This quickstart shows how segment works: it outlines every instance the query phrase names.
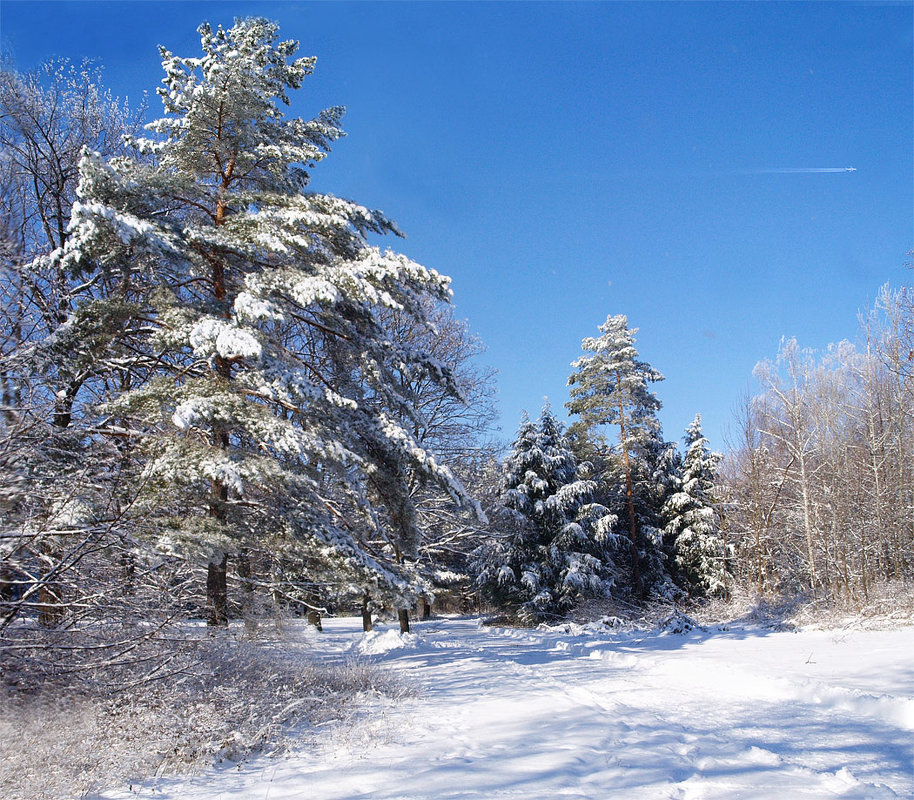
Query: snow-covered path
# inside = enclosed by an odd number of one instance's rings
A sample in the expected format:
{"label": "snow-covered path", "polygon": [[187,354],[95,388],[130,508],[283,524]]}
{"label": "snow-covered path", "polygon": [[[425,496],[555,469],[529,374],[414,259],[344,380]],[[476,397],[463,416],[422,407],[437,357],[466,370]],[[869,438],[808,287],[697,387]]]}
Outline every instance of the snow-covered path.
{"label": "snow-covered path", "polygon": [[[751,628],[675,635],[573,629],[568,632],[481,627],[475,619],[449,618],[418,624],[405,643],[393,630],[372,635],[361,647],[386,668],[401,671],[421,692],[412,699],[376,701],[347,725],[323,731],[307,752],[284,759],[263,759],[189,779],[167,779],[137,790],[141,796],[180,800],[245,798],[269,800],[394,800],[496,798],[619,798],[722,799],[743,798],[914,798],[914,630],[775,632]],[[329,619],[315,649],[320,658],[339,658],[361,641],[358,619]]]}

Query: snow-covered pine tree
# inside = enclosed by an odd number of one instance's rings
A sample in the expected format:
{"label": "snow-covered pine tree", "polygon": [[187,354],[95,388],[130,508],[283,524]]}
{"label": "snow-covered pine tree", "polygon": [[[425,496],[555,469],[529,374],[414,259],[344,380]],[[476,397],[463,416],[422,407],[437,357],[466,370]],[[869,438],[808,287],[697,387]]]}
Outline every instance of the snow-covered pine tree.
{"label": "snow-covered pine tree", "polygon": [[477,554],[477,584],[485,596],[497,605],[515,611],[521,618],[536,620],[566,612],[584,597],[602,594],[608,587],[613,565],[603,563],[599,557],[613,520],[605,508],[590,502],[595,483],[581,477],[579,466],[563,434],[562,429],[547,404],[536,424],[524,417],[511,453],[505,463],[505,489],[502,502],[508,513],[491,541],[482,547]]}
{"label": "snow-covered pine tree", "polygon": [[402,599],[411,594],[409,560],[416,556],[418,533],[407,477],[416,474],[445,488],[456,504],[471,503],[461,486],[398,420],[410,414],[410,399],[402,394],[403,378],[424,374],[448,386],[451,376],[433,357],[389,338],[378,309],[389,308],[425,327],[424,298],[447,301],[450,280],[398,254],[368,245],[367,234],[398,233],[384,214],[308,189],[309,172],[341,134],[341,108],[330,108],[311,120],[285,118],[280,108],[313,70],[314,58],[294,58],[298,43],[279,40],[276,24],[257,18],[237,21],[230,30],[200,26],[202,56],[182,59],[161,48],[165,86],[159,89],[166,115],[148,126],[155,137],[135,140],[135,155],[106,162],[90,152],[82,160],[79,196],[61,266],[89,276],[114,273],[148,288],[142,322],[157,357],[156,376],[141,387],[128,389],[105,407],[107,429],[139,438],[147,454],[142,478],[147,506],[163,547],[195,552],[207,558],[210,622],[226,624],[226,556],[250,545],[303,561],[313,576]]}
{"label": "snow-covered pine tree", "polygon": [[703,436],[700,413],[688,427],[684,439],[686,451],[683,457],[678,490],[667,499],[663,512],[668,521],[664,530],[665,537],[672,545],[677,569],[690,594],[702,596],[719,595],[726,590],[728,578],[727,565],[729,550],[720,533],[720,517],[714,497],[715,479],[722,455],[709,450],[707,439]]}
{"label": "snow-covered pine tree", "polygon": [[[629,329],[626,315],[609,316],[599,328],[601,335],[597,338],[588,337],[583,340],[581,348],[589,353],[572,363],[574,370],[568,380],[571,398],[566,405],[570,413],[577,415],[584,430],[592,432],[590,437],[593,442],[600,426],[612,426],[617,430],[619,466],[624,486],[624,507],[618,516],[626,518],[633,589],[638,598],[644,598],[646,588],[642,565],[648,566],[656,562],[656,546],[660,543],[644,535],[646,524],[656,529],[656,514],[659,510],[648,495],[652,492],[662,442],[660,422],[656,414],[662,404],[649,389],[649,384],[664,379],[661,374],[639,358],[635,345],[635,329]],[[663,573],[652,567],[651,583],[664,583]],[[639,491],[639,480],[650,489]]]}

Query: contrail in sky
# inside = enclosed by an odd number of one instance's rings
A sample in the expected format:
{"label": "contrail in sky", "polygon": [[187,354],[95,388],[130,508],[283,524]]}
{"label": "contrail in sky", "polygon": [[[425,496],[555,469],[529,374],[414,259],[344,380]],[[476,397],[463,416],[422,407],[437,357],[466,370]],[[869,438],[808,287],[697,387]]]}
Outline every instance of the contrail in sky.
{"label": "contrail in sky", "polygon": [[786,174],[809,173],[834,173],[853,172],[857,169],[853,167],[835,168],[798,168],[786,167],[784,168],[769,168],[747,169],[735,170],[735,174]]}

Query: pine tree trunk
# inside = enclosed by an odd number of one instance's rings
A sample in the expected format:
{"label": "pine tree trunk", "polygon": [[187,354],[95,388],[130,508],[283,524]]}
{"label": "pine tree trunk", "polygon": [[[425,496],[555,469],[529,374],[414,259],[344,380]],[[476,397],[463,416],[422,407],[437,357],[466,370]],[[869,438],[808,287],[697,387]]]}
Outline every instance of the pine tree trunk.
{"label": "pine tree trunk", "polygon": [[[227,553],[219,563],[212,562],[208,565],[207,584],[207,600],[209,608],[208,625],[228,627],[227,576]],[[224,525],[226,521],[226,503],[228,499],[228,487],[220,480],[214,478],[211,482],[211,491],[209,507],[210,515]],[[212,267],[212,286],[213,294],[218,303],[223,305],[227,295],[226,280],[224,266],[220,260],[214,259]],[[226,205],[223,197],[228,185],[234,165],[234,157],[231,163],[228,177],[222,175],[222,187],[216,210],[215,223],[218,228],[224,223]],[[229,432],[221,423],[215,423],[212,432],[212,444],[227,452],[229,445]],[[212,372],[227,381],[231,381],[231,363],[218,355],[212,362]],[[227,307],[223,309],[222,316],[229,318],[229,311]]]}
{"label": "pine tree trunk", "polygon": [[431,617],[431,605],[425,597],[421,598],[420,597],[421,617],[422,620],[429,620]]}
{"label": "pine tree trunk", "polygon": [[321,612],[321,599],[319,595],[316,591],[309,591],[305,598],[306,612],[306,616],[308,623],[314,626],[318,631],[322,631]]}
{"label": "pine tree trunk", "polygon": [[369,602],[370,598],[367,592],[363,597],[361,612],[363,628],[363,632],[371,632],[373,625],[371,612],[369,608]]}
{"label": "pine tree trunk", "polygon": [[408,609],[402,608],[398,610],[398,615],[401,633],[409,633],[410,631],[409,614]]}
{"label": "pine tree trunk", "polygon": [[207,601],[209,612],[207,624],[214,627],[228,627],[227,576],[227,555],[224,555],[219,563],[212,562],[208,563],[207,580]]}
{"label": "pine tree trunk", "polygon": [[246,632],[253,633],[257,627],[257,620],[255,614],[255,602],[254,585],[249,554],[247,548],[242,548],[238,554],[236,570],[241,583],[241,610]]}
{"label": "pine tree trunk", "polygon": [[273,622],[277,630],[282,630],[284,626],[284,622],[285,604],[282,592],[280,588],[283,580],[282,566],[277,556],[272,553],[270,563],[270,574],[271,588],[270,592],[272,607]]}
{"label": "pine tree trunk", "polygon": [[39,589],[39,612],[38,619],[41,626],[47,628],[54,628],[59,624],[63,616],[61,602],[54,589],[49,583],[43,582]]}
{"label": "pine tree trunk", "polygon": [[47,541],[40,541],[39,550],[50,564],[47,568],[43,568],[38,593],[39,602],[38,611],[38,619],[41,626],[47,628],[55,628],[62,620],[64,615],[63,596],[63,586],[52,577],[59,564],[60,553],[58,547]]}
{"label": "pine tree trunk", "polygon": [[[39,598],[38,619],[41,626],[48,628],[56,627],[62,620],[64,613],[62,585],[51,577],[59,565],[60,551],[57,545],[47,540],[39,540],[39,552],[45,557],[44,561],[52,566],[42,572],[38,594]],[[66,391],[57,392],[52,422],[55,427],[62,431],[69,427],[75,394],[72,390],[75,385],[71,383]]]}
{"label": "pine tree trunk", "polygon": [[12,604],[16,596],[16,576],[11,567],[4,563],[0,562],[0,603],[8,604]]}
{"label": "pine tree trunk", "polygon": [[[640,568],[640,562],[638,534],[638,529],[633,500],[633,485],[629,453],[625,427],[624,407],[620,395],[619,404],[619,414],[620,440],[623,456],[626,484],[626,492],[630,532],[630,550],[633,584],[636,596],[640,600],[644,600],[644,588]],[[621,377],[617,376],[617,380],[621,383]]]}
{"label": "pine tree trunk", "polygon": [[123,591],[127,595],[134,596],[136,588],[136,558],[132,552],[126,551],[121,554],[120,560]]}

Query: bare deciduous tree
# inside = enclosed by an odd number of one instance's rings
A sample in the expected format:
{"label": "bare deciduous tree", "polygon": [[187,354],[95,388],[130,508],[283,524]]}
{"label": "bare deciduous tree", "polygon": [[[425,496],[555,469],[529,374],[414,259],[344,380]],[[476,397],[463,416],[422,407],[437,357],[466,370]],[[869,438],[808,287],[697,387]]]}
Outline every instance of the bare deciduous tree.
{"label": "bare deciduous tree", "polygon": [[866,598],[874,581],[909,578],[914,564],[914,479],[910,442],[914,440],[914,306],[910,287],[894,290],[883,287],[871,312],[861,318],[861,346],[845,342],[830,347],[820,358],[789,340],[783,345],[777,362],[764,362],[755,370],[764,392],[743,405],[739,421],[739,436],[724,468],[729,502],[726,523],[740,553],[739,571],[761,592],[769,589],[794,591],[804,587],[853,601]]}

